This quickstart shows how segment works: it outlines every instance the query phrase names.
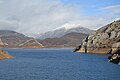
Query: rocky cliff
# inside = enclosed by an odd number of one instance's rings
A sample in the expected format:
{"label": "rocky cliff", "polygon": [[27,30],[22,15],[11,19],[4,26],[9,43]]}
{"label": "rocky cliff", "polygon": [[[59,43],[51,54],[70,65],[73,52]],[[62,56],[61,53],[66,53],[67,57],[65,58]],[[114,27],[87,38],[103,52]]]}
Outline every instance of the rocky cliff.
{"label": "rocky cliff", "polygon": [[6,52],[2,50],[0,50],[0,60],[6,59],[13,58],[13,56],[11,56]]}
{"label": "rocky cliff", "polygon": [[112,53],[115,51],[120,49],[120,20],[116,21],[115,21],[99,29],[98,30],[91,34],[83,40],[82,44],[77,47],[74,51],[77,52],[93,53],[106,54],[112,49]]}

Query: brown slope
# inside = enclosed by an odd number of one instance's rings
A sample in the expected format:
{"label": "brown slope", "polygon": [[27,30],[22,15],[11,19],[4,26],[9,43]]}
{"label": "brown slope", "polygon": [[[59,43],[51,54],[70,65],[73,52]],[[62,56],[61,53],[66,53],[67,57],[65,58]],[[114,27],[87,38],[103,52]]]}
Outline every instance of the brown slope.
{"label": "brown slope", "polygon": [[4,47],[7,48],[5,47],[14,48],[22,48],[20,47],[29,48],[39,48],[43,47],[42,44],[39,43],[36,39],[29,37],[25,36],[25,35],[14,31],[6,30],[0,30],[0,47]]}
{"label": "brown slope", "polygon": [[75,46],[79,44],[77,43],[81,43],[84,38],[88,36],[88,34],[81,33],[71,32],[73,33],[69,33],[63,36],[64,37],[56,38],[48,38],[43,40],[39,40],[39,42],[43,44],[44,46],[49,47],[75,47]]}
{"label": "brown slope", "polygon": [[29,37],[25,36],[25,35],[14,31],[4,30],[0,30],[0,38],[4,45],[0,46],[3,47],[17,47],[18,45],[19,44],[29,39],[32,39]]}

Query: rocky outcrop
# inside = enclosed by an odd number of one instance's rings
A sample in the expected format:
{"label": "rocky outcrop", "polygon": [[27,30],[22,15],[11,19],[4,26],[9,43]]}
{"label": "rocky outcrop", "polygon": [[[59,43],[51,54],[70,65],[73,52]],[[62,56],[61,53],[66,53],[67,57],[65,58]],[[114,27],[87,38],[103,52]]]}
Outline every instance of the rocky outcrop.
{"label": "rocky outcrop", "polygon": [[115,21],[99,29],[93,33],[89,35],[86,39],[84,39],[80,47],[76,47],[78,48],[73,51],[77,52],[81,52],[92,53],[107,54],[112,48],[112,52],[114,52],[116,49],[119,50],[118,47],[119,49],[120,39],[120,20],[116,21]]}
{"label": "rocky outcrop", "polygon": [[29,40],[28,40],[20,44],[19,43],[19,47],[24,48],[40,48],[45,47],[35,39],[31,39]]}
{"label": "rocky outcrop", "polygon": [[108,57],[109,60],[108,61],[113,63],[118,64],[120,65],[120,49],[116,50],[115,49],[111,56]]}
{"label": "rocky outcrop", "polygon": [[9,58],[13,58],[13,56],[11,56],[6,52],[2,50],[0,50],[0,60],[9,59]]}
{"label": "rocky outcrop", "polygon": [[0,46],[3,46],[4,44],[2,40],[1,39],[0,37]]}

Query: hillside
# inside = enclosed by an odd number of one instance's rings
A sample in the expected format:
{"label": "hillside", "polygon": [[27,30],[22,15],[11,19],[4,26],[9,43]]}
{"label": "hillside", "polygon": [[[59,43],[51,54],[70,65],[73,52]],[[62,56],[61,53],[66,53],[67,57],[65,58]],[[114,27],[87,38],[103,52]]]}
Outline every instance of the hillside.
{"label": "hillside", "polygon": [[28,40],[20,44],[19,43],[19,47],[26,48],[40,48],[45,47],[35,39],[31,39],[29,40]]}
{"label": "hillside", "polygon": [[23,42],[29,39],[32,39],[20,33],[14,31],[4,30],[0,30],[0,36],[1,42],[4,44],[1,46],[6,47],[17,47],[18,44]]}
{"label": "hillside", "polygon": [[75,51],[80,52],[92,53],[107,54],[112,48],[112,53],[115,53],[113,52],[120,49],[120,20],[117,21],[115,21],[99,29],[95,32],[92,34],[91,34],[83,40],[82,44],[78,46],[75,50]]}
{"label": "hillside", "polygon": [[84,38],[88,36],[88,34],[79,33],[73,32],[71,33],[69,33],[59,38],[48,38],[43,40],[39,40],[39,42],[43,44],[44,46],[49,47],[75,47],[75,46],[79,44],[77,43],[81,43]]}
{"label": "hillside", "polygon": [[[27,41],[32,40],[30,39],[34,39],[35,38],[28,37],[21,33],[15,32],[16,31],[4,30],[0,30],[0,47],[7,47],[14,48],[23,47],[18,45],[20,45],[26,42]],[[36,43],[37,44],[36,41],[37,40],[30,42],[29,43],[29,44]],[[36,46],[34,45],[33,45],[34,48]],[[32,45],[30,46],[32,47]],[[39,44],[38,43],[38,45],[39,45]],[[24,45],[24,47],[25,47],[25,46]],[[39,46],[37,46],[37,47],[38,47]]]}

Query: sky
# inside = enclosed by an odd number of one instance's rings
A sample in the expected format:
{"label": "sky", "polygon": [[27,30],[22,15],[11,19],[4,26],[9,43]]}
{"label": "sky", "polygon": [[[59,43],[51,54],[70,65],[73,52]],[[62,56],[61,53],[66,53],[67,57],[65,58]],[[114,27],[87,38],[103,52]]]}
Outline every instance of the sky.
{"label": "sky", "polygon": [[115,20],[116,20],[120,19],[120,0],[0,0],[0,30],[12,30],[23,33],[29,36],[32,36],[36,34],[44,33],[44,32],[52,30],[61,26],[67,23],[72,24],[79,24],[84,27],[95,30]]}

